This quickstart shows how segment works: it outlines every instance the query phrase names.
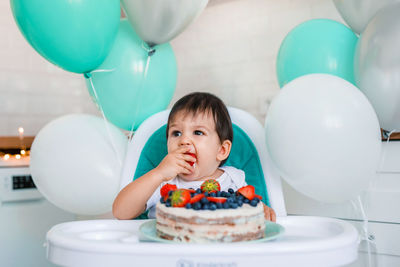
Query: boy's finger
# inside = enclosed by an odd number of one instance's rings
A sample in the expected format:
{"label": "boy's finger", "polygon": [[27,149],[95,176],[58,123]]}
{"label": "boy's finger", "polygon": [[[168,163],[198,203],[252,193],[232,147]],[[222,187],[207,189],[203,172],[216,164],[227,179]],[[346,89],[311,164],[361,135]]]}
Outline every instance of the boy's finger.
{"label": "boy's finger", "polygon": [[272,222],[276,222],[276,214],[274,210],[272,209],[270,209],[271,213],[271,220]]}
{"label": "boy's finger", "polygon": [[183,153],[188,152],[190,151],[190,147],[188,146],[182,146],[180,147],[179,147],[174,151],[178,153]]}
{"label": "boy's finger", "polygon": [[182,164],[182,166],[188,164],[190,165],[188,166],[192,166],[193,165],[189,163],[193,163],[197,161],[198,160],[193,157],[189,155],[181,154],[182,155],[178,157],[179,164]]}
{"label": "boy's finger", "polygon": [[168,152],[168,154],[182,154],[184,153],[186,149],[183,147],[179,147],[174,150]]}
{"label": "boy's finger", "polygon": [[265,218],[267,220],[271,221],[270,213],[268,211],[264,210]]}
{"label": "boy's finger", "polygon": [[181,172],[183,174],[191,174],[192,172],[192,171],[184,167],[182,167]]}
{"label": "boy's finger", "polygon": [[192,162],[196,162],[196,158],[195,157],[188,154],[183,154],[183,159],[186,161]]}
{"label": "boy's finger", "polygon": [[269,209],[269,207],[265,205],[264,206],[264,211],[265,219],[270,221],[271,219],[271,215]]}
{"label": "boy's finger", "polygon": [[191,173],[195,172],[194,171],[194,168],[192,164],[190,163],[192,162],[189,162],[185,161],[185,167],[184,165],[185,169],[186,169]]}
{"label": "boy's finger", "polygon": [[193,168],[189,163],[184,160],[181,161],[177,164],[183,169],[184,169],[186,174],[189,174],[193,172]]}

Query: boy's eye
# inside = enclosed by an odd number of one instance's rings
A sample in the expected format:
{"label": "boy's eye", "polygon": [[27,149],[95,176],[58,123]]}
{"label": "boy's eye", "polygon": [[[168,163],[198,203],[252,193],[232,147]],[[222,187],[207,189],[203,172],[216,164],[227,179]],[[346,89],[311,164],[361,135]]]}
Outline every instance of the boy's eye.
{"label": "boy's eye", "polygon": [[181,136],[181,132],[179,131],[173,131],[172,134],[172,136],[177,137]]}
{"label": "boy's eye", "polygon": [[193,134],[197,135],[201,135],[205,134],[201,131],[197,130],[193,132],[195,133]]}

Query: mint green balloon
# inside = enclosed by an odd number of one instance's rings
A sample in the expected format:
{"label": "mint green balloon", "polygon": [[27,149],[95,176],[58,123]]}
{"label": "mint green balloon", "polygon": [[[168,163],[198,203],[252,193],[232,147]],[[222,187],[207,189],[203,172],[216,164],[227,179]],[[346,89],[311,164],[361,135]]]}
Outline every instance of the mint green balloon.
{"label": "mint green balloon", "polygon": [[[150,58],[146,77],[144,77],[148,57],[148,53],[143,46],[144,42],[139,38],[132,28],[127,19],[122,19],[116,39],[108,56],[98,69],[87,75],[86,84],[92,98],[103,111],[107,119],[115,125],[126,130],[136,129],[146,118],[166,108],[171,100],[175,90],[177,74],[177,67],[175,57],[172,48],[169,43],[154,47],[156,51]],[[93,92],[92,84],[96,93]]]}
{"label": "mint green balloon", "polygon": [[29,43],[39,54],[52,63],[68,71],[79,73],[85,73],[94,69],[102,63],[110,50],[118,29],[120,17],[120,4],[119,0],[16,0],[11,0],[11,7],[16,22],[23,35]]}
{"label": "mint green balloon", "polygon": [[313,19],[300,24],[287,34],[279,49],[276,66],[279,85],[282,87],[293,79],[307,74],[318,73],[324,73],[338,76],[354,84],[355,84],[353,65],[353,61],[356,45],[358,38],[348,27],[338,22],[327,19]]}

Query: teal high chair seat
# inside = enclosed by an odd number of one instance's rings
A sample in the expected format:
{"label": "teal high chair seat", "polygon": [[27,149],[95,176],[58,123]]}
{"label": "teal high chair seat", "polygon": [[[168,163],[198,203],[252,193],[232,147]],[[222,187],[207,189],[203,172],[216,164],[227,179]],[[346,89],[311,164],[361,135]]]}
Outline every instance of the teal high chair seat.
{"label": "teal high chair seat", "polygon": [[[264,128],[253,116],[244,111],[234,108],[228,108],[234,127],[234,139],[231,155],[226,164],[245,170],[247,183],[255,185],[257,194],[262,195],[265,202],[273,208],[277,215],[277,222],[285,228],[284,234],[277,239],[270,242],[253,243],[249,242],[206,244],[187,244],[150,242],[142,237],[139,230],[140,225],[149,220],[94,220],[69,222],[54,226],[46,235],[47,257],[51,262],[64,266],[235,266],[239,267],[258,266],[342,266],[350,263],[356,259],[359,240],[358,231],[349,223],[338,219],[308,216],[287,216],[282,191],[280,177],[269,156],[265,140]],[[165,127],[169,112],[168,110],[153,115],[142,123],[129,143],[123,169],[121,175],[121,190],[133,180],[157,165],[166,154]]]}

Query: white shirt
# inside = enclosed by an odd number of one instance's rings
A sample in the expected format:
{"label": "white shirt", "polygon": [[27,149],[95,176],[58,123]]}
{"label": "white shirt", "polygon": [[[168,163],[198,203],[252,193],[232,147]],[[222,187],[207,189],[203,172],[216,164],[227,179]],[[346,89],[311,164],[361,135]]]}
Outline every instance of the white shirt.
{"label": "white shirt", "polygon": [[[227,191],[230,187],[235,191],[240,188],[247,185],[245,181],[245,172],[234,167],[228,166],[223,166],[223,167],[218,168],[225,172],[221,176],[216,179],[220,185],[222,191]],[[179,188],[186,189],[191,188],[195,189],[199,188],[204,181],[185,181],[178,177],[176,177],[171,180],[163,183],[158,187],[150,198],[147,202],[146,209],[149,210],[148,217],[151,218],[155,218],[156,205],[160,200],[161,197],[160,192],[161,187],[167,183],[171,184],[175,184]]]}

